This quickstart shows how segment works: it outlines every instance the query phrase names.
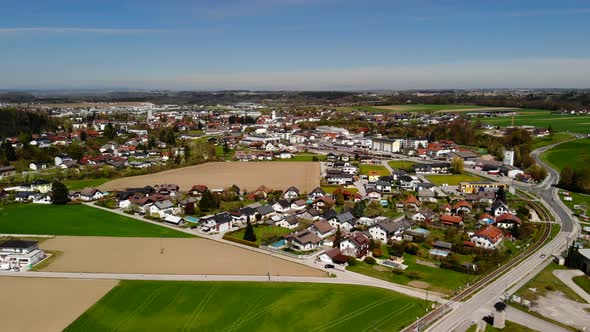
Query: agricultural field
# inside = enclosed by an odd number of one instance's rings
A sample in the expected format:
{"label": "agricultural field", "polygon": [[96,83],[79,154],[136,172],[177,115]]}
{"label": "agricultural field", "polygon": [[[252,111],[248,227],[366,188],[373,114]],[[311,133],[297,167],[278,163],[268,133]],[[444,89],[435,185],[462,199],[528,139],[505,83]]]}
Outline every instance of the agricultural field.
{"label": "agricultural field", "polygon": [[[551,126],[555,132],[563,132],[580,133],[585,134],[590,133],[590,116],[580,116],[559,114],[555,114],[547,110],[527,110],[527,111],[514,117],[514,125],[518,126],[527,125],[546,128]],[[491,118],[476,118],[483,123],[504,127],[512,125],[512,117]]]}
{"label": "agricultural field", "polygon": [[75,279],[0,277],[0,308],[0,314],[1,330],[6,331],[61,331],[74,321],[118,284],[116,280],[97,280]]}
{"label": "agricultural field", "polygon": [[263,185],[273,189],[284,190],[291,186],[296,186],[302,192],[308,192],[320,185],[320,163],[300,162],[211,162],[204,164],[175,169],[147,175],[136,176],[116,179],[100,186],[99,189],[108,191],[119,190],[131,187],[141,187],[163,183],[171,183],[178,184],[183,191],[188,191],[193,185],[200,184],[206,185],[210,188],[228,188],[235,184],[242,189],[252,191]]}
{"label": "agricultural field", "polygon": [[[267,243],[271,240],[280,238],[284,235],[293,232],[290,229],[281,227],[274,226],[260,225],[254,225],[253,228],[257,238],[256,243],[261,244]],[[242,240],[244,237],[245,232],[245,228],[226,234],[228,236]]]}
{"label": "agricultural field", "polygon": [[356,106],[338,107],[337,110],[348,112],[354,111],[358,111],[382,113],[390,112],[399,113],[424,112],[435,112],[440,113],[444,112],[465,111],[477,111],[499,109],[507,109],[500,107],[492,107],[472,105],[458,105],[450,104],[446,105],[434,104],[405,104],[401,105],[368,106]]}
{"label": "agricultural field", "polygon": [[126,330],[130,331],[151,330],[163,331],[168,330],[220,331],[224,330],[241,331],[338,331],[344,330],[357,331],[372,329],[397,331],[408,325],[425,311],[423,300],[415,299],[387,290],[364,286],[303,283],[289,283],[201,282],[123,281],[64,330],[69,332],[82,331],[103,331]]}
{"label": "agricultural field", "polygon": [[80,190],[89,187],[97,187],[111,180],[112,179],[105,178],[101,178],[99,179],[95,179],[73,180],[66,180],[62,182],[67,186],[69,190]]}
{"label": "agricultural field", "polygon": [[389,161],[388,164],[391,168],[401,170],[411,170],[413,165],[417,164],[418,163],[406,160],[391,160],[393,161]]}
{"label": "agricultural field", "polygon": [[378,172],[379,176],[387,176],[391,175],[389,171],[385,166],[379,165],[360,165],[360,174],[365,175],[367,175],[371,172]]}
{"label": "agricultural field", "polygon": [[474,276],[452,270],[429,266],[417,263],[417,256],[410,255],[405,252],[403,264],[408,265],[407,269],[399,273],[393,273],[391,269],[380,265],[370,265],[364,262],[359,262],[354,266],[349,265],[346,269],[351,271],[394,283],[420,288],[426,289],[444,294],[451,294],[461,286],[475,278]]}
{"label": "agricultural field", "polygon": [[22,204],[0,207],[0,233],[9,234],[34,234],[57,235],[90,236],[139,237],[193,237],[192,235],[177,231],[172,229],[151,224],[99,209],[79,204],[73,205],[57,205]]}
{"label": "agricultural field", "polygon": [[269,255],[206,239],[198,238],[144,238],[60,236],[43,241],[40,245],[42,249],[62,252],[48,265],[40,270],[46,272],[81,272],[109,273],[152,274],[211,275],[266,275],[297,276],[326,277],[326,272]]}
{"label": "agricultural field", "polygon": [[532,147],[533,150],[546,146],[572,139],[576,136],[573,135],[568,133],[554,133],[550,135],[543,137],[537,137],[533,138],[533,142]]}
{"label": "agricultural field", "polygon": [[444,184],[453,185],[457,185],[461,182],[470,181],[482,181],[487,180],[478,176],[465,173],[466,174],[459,174],[437,175],[427,175],[425,176],[429,181],[438,186]]}
{"label": "agricultural field", "polygon": [[580,139],[561,144],[543,153],[541,157],[544,161],[555,167],[556,169],[560,170],[566,166],[570,166],[575,169],[580,168],[590,168],[590,139]]}

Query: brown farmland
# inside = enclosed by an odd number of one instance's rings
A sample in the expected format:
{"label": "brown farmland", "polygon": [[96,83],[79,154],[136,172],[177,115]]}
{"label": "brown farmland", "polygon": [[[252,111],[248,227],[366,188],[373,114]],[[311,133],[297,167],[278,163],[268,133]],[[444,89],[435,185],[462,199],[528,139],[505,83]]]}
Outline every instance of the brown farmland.
{"label": "brown farmland", "polygon": [[107,293],[119,281],[113,280],[48,279],[40,278],[0,277],[0,309],[0,331],[61,331]]}
{"label": "brown farmland", "polygon": [[252,191],[263,185],[276,190],[284,190],[291,186],[296,186],[302,192],[308,192],[320,185],[320,163],[306,162],[211,162],[205,164],[175,169],[152,174],[115,179],[100,186],[100,190],[124,190],[125,188],[151,186],[158,184],[178,184],[183,191],[187,191],[194,185],[201,184],[206,185],[210,188],[227,188],[234,184],[243,189]]}
{"label": "brown farmland", "polygon": [[271,275],[294,276],[326,276],[324,272],[307,266],[268,255],[205,239],[193,238],[172,239],[168,238],[127,238],[105,237],[82,237],[60,236],[44,241],[41,246],[43,249],[60,251],[64,253],[42,270],[46,272],[72,272],[142,274],[213,275],[266,275],[270,271]]}

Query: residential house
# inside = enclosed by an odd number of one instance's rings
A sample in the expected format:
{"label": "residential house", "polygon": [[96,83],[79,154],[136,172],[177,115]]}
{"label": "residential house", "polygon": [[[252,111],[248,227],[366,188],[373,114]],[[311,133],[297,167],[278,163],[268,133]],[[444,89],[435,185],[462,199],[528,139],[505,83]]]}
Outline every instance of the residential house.
{"label": "residential house", "polygon": [[471,236],[471,240],[477,247],[481,247],[487,249],[496,249],[499,244],[503,238],[503,233],[501,229],[492,225],[489,225],[477,231]]}
{"label": "residential house", "polygon": [[440,222],[443,224],[449,226],[460,227],[464,226],[462,217],[458,216],[454,216],[447,214],[443,214],[440,218]]}
{"label": "residential house", "polygon": [[45,254],[38,246],[38,241],[16,240],[8,240],[0,243],[0,263],[7,266],[9,268],[17,268],[30,267],[45,258]]}
{"label": "residential house", "polygon": [[462,212],[465,213],[470,213],[472,210],[472,205],[466,201],[464,200],[460,200],[462,201],[459,201],[452,206],[452,211],[454,211],[454,213],[458,214]]}
{"label": "residential house", "polygon": [[400,188],[407,191],[415,191],[417,185],[421,182],[415,177],[407,175],[402,175],[398,180]]}
{"label": "residential house", "polygon": [[299,198],[299,189],[293,186],[290,186],[283,194],[283,198],[290,201],[295,199]]}
{"label": "residential house", "polygon": [[375,188],[370,188],[366,190],[367,194],[367,196],[370,200],[374,200],[378,201],[381,200],[382,196],[381,197],[381,192]]}
{"label": "residential house", "polygon": [[298,218],[294,215],[288,215],[283,218],[274,224],[276,225],[276,226],[290,229],[294,229],[298,227],[299,226],[299,222]]}
{"label": "residential house", "polygon": [[278,213],[285,213],[291,210],[291,205],[289,201],[285,199],[281,199],[272,205],[272,208]]}
{"label": "residential house", "polygon": [[418,191],[418,198],[420,202],[432,203],[436,203],[437,201],[437,199],[435,197],[435,193],[433,190],[427,189],[423,189]]}
{"label": "residential house", "polygon": [[369,233],[372,239],[380,241],[386,244],[389,240],[400,236],[403,232],[405,223],[395,222],[391,220],[383,220],[373,225],[368,228]]}
{"label": "residential house", "polygon": [[318,198],[313,201],[312,206],[317,209],[323,209],[328,207],[332,207],[335,203],[334,199],[328,196],[323,196],[319,198]]}
{"label": "residential house", "polygon": [[328,221],[332,227],[337,228],[341,228],[342,230],[349,231],[356,225],[356,218],[348,211],[343,213],[336,215],[336,217]]}
{"label": "residential house", "polygon": [[348,258],[347,256],[343,255],[339,248],[333,248],[327,251],[326,251],[320,255],[318,257],[321,262],[326,263],[343,264],[347,262]]}
{"label": "residential house", "polygon": [[331,224],[326,221],[320,220],[321,221],[317,221],[311,225],[308,229],[310,231],[314,233],[321,238],[324,239],[332,235],[336,232],[336,229],[330,225]]}
{"label": "residential house", "polygon": [[438,215],[434,212],[431,210],[427,208],[422,208],[411,216],[411,220],[415,222],[427,222],[427,223],[438,220]]}
{"label": "residential house", "polygon": [[310,200],[314,200],[318,198],[322,197],[326,195],[325,191],[320,187],[317,187],[314,189],[309,193],[307,198]]}
{"label": "residential house", "polygon": [[46,163],[38,162],[31,162],[29,166],[30,169],[35,171],[45,169],[47,168],[47,164]]}
{"label": "residential house", "polygon": [[228,231],[232,228],[232,217],[230,213],[226,212],[222,212],[211,216],[206,216],[201,218],[200,221],[203,226],[202,230],[206,232],[213,232],[222,233]]}
{"label": "residential house", "polygon": [[195,185],[189,190],[188,194],[192,196],[200,200],[200,199],[205,191],[209,188],[208,187],[204,185]]}
{"label": "residential house", "polygon": [[510,229],[513,227],[518,227],[522,224],[522,220],[518,217],[510,213],[505,213],[495,218],[495,221],[494,225],[499,228],[506,229]]}
{"label": "residential house", "polygon": [[403,202],[404,208],[408,210],[418,210],[418,209],[421,205],[420,201],[413,195],[409,195]]}
{"label": "residential house", "polygon": [[100,199],[104,197],[105,195],[103,192],[95,188],[83,188],[85,189],[81,190],[78,196],[79,199],[85,201],[91,201]]}
{"label": "residential house", "polygon": [[503,214],[510,213],[510,211],[509,207],[505,203],[500,200],[496,200],[492,205],[491,207],[492,215],[495,217],[497,217]]}
{"label": "residential house", "polygon": [[32,198],[32,203],[37,204],[51,204],[52,202],[51,196],[49,194],[37,193]]}
{"label": "residential house", "polygon": [[321,211],[314,208],[310,208],[303,211],[299,211],[298,216],[301,219],[309,220],[313,220],[315,221],[320,219]]}
{"label": "residential house", "polygon": [[258,214],[260,215],[262,219],[268,218],[275,214],[275,211],[271,205],[267,204],[261,206],[256,209]]}
{"label": "residential house", "polygon": [[300,199],[293,202],[290,207],[291,209],[292,210],[296,212],[305,210],[307,206],[307,202],[304,200]]}
{"label": "residential house", "polygon": [[286,238],[289,247],[295,250],[300,251],[312,251],[318,248],[321,244],[322,240],[319,236],[309,230],[305,230],[300,232],[292,234],[287,235]]}
{"label": "residential house", "polygon": [[368,252],[369,244],[370,240],[364,233],[357,231],[350,234],[340,242],[339,247],[341,251],[344,255],[351,256],[358,258],[365,256]]}

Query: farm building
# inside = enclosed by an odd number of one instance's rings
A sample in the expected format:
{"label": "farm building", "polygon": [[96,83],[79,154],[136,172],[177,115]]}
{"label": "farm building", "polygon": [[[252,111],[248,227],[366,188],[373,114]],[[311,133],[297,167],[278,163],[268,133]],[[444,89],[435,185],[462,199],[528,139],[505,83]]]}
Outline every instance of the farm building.
{"label": "farm building", "polygon": [[8,240],[0,244],[0,264],[4,269],[15,268],[30,267],[40,261],[45,257],[45,253],[38,248],[38,241]]}

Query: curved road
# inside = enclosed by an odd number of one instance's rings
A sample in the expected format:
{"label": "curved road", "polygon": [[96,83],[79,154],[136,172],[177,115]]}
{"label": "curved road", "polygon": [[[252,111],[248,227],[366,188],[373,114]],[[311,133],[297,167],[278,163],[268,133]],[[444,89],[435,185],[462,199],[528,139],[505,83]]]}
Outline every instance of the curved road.
{"label": "curved road", "polygon": [[[484,288],[468,300],[462,303],[457,304],[457,308],[434,323],[428,330],[440,332],[457,331],[464,331],[475,321],[479,321],[484,316],[490,314],[494,303],[502,299],[505,293],[512,294],[537,274],[550,263],[550,255],[555,254],[560,254],[577,234],[578,224],[567,207],[561,201],[558,196],[558,189],[553,186],[559,182],[559,173],[542,161],[539,157],[541,153],[565,142],[561,142],[534,150],[531,154],[535,161],[548,170],[548,177],[541,183],[537,185],[531,185],[515,182],[511,184],[525,191],[531,191],[538,195],[542,203],[553,213],[555,220],[562,225],[561,232],[553,239],[514,268],[507,272]],[[564,329],[520,311],[510,310],[506,319],[512,319],[527,326],[531,326],[540,331],[564,331]]]}

